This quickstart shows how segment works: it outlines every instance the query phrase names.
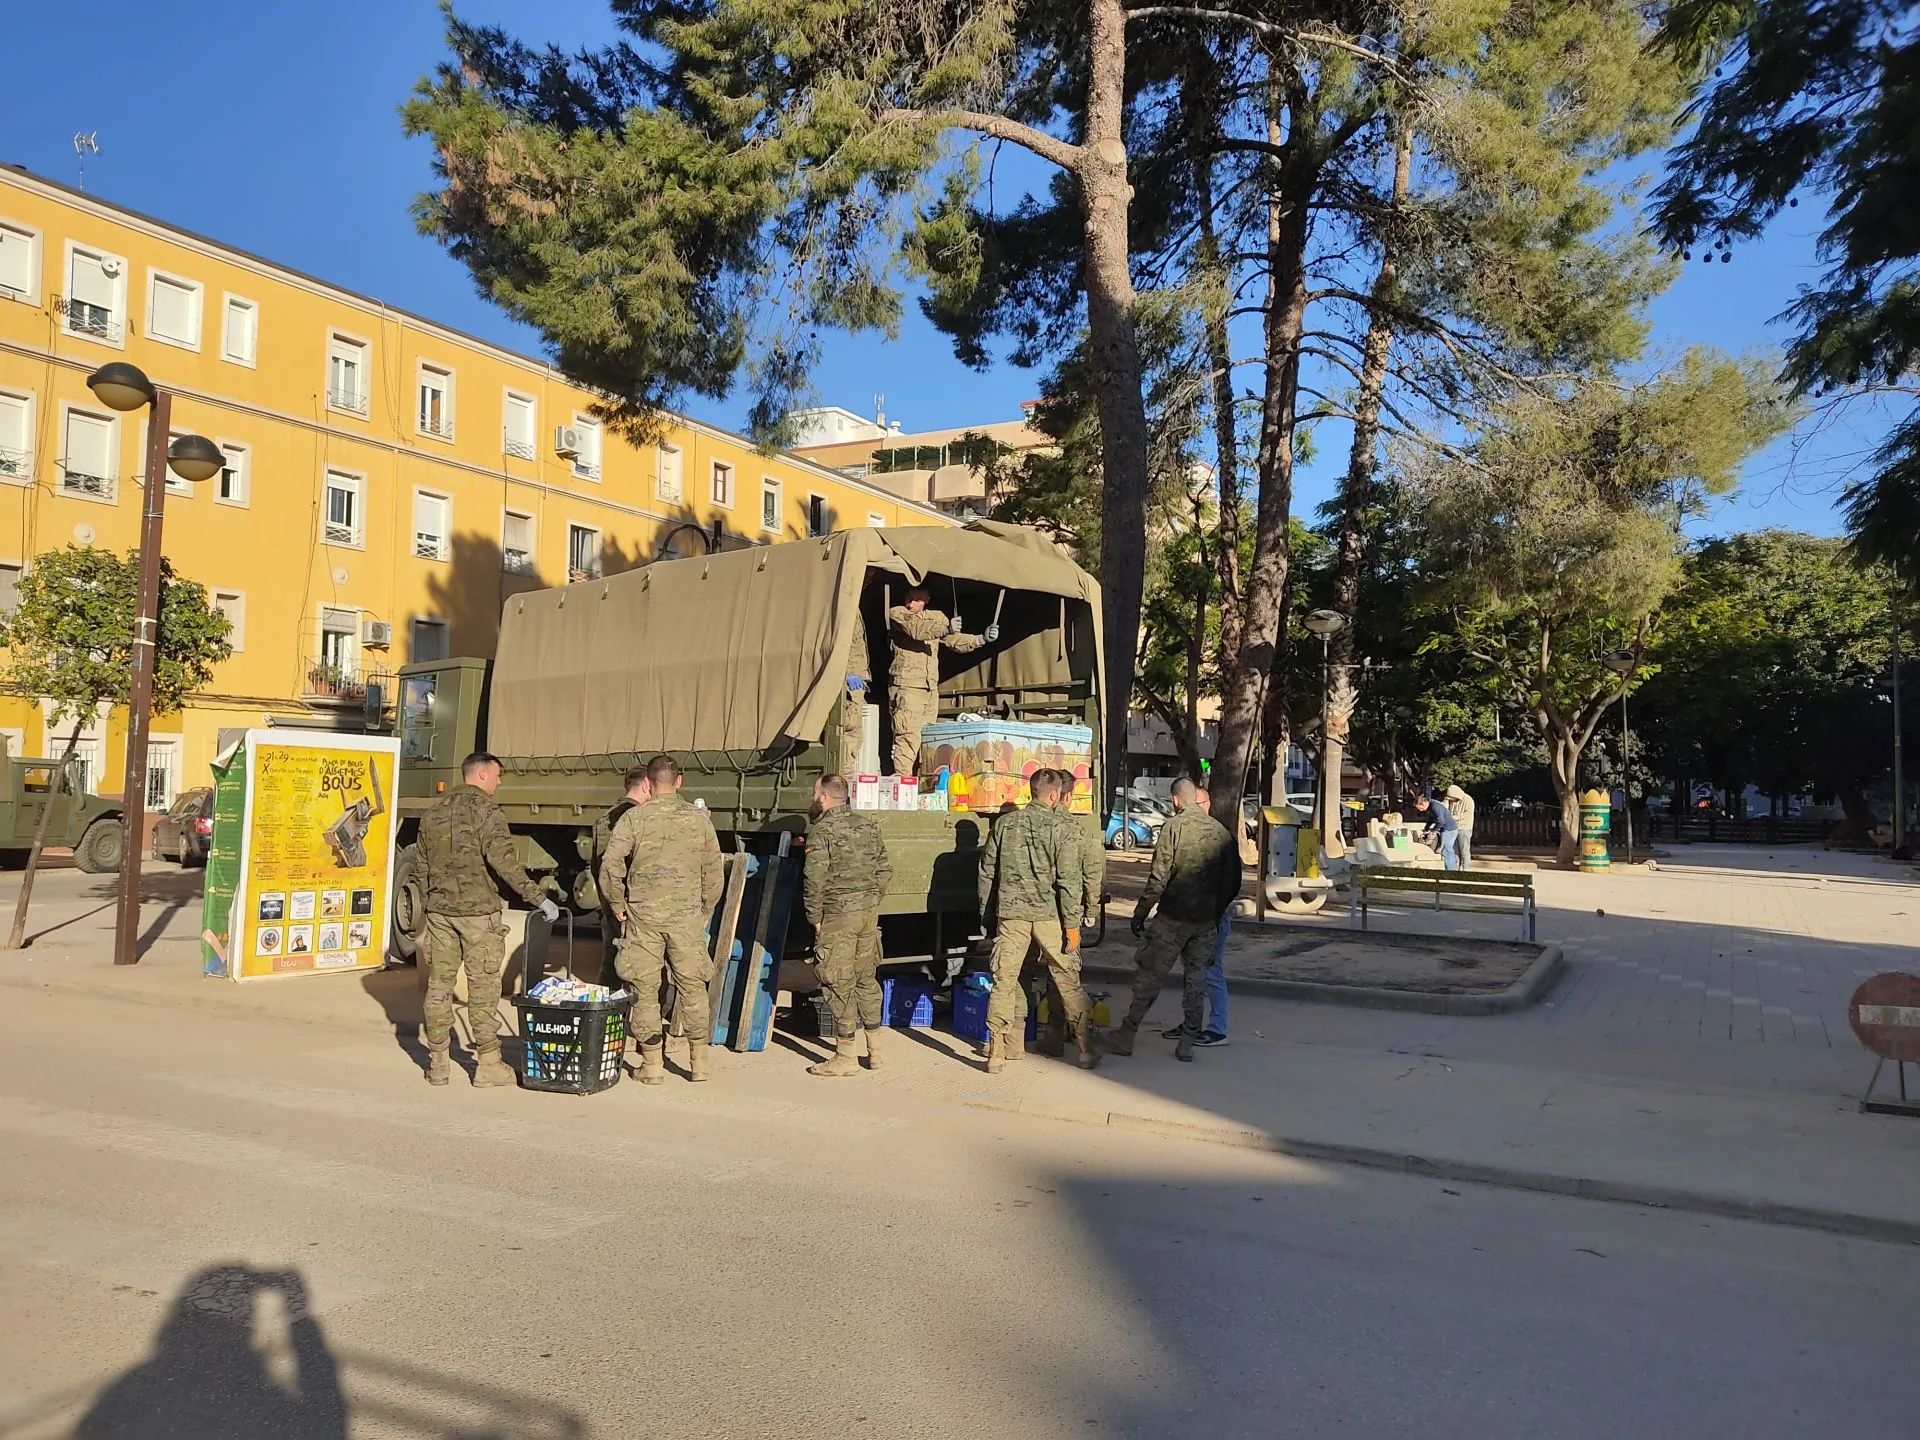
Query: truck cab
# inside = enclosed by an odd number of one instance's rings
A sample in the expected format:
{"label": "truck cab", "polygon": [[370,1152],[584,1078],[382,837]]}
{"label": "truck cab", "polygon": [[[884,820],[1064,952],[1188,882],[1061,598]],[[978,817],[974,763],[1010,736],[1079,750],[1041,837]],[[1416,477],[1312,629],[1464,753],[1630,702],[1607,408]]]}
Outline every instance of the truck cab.
{"label": "truck cab", "polygon": [[73,849],[77,868],[92,874],[117,872],[124,856],[123,806],[81,791],[81,766],[68,760],[66,774],[56,795],[54,781],[62,763],[54,758],[13,756],[0,749],[6,760],[0,767],[0,863],[12,867],[25,866],[43,813],[51,807],[44,844]]}

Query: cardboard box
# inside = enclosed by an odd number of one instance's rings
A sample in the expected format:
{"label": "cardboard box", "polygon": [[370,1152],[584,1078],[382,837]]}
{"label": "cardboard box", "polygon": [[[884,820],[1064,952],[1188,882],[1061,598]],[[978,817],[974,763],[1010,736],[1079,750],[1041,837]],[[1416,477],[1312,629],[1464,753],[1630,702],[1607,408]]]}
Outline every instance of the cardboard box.
{"label": "cardboard box", "polygon": [[853,808],[861,810],[870,810],[879,808],[879,787],[880,777],[873,774],[861,774],[854,777],[852,802]]}

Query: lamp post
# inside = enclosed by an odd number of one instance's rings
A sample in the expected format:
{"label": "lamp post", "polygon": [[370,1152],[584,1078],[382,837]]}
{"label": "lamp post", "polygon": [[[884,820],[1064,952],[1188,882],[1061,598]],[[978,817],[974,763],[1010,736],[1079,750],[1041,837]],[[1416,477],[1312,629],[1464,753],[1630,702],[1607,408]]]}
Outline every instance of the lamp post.
{"label": "lamp post", "polygon": [[87,385],[101,403],[120,414],[151,407],[143,480],[144,500],[139,548],[138,603],[134,629],[123,801],[125,833],[115,931],[115,965],[136,964],[140,906],[139,889],[152,690],[156,656],[163,509],[168,468],[189,482],[202,482],[217,474],[225,460],[216,444],[195,434],[168,445],[171,395],[157,388],[137,366],[114,361],[88,376]]}
{"label": "lamp post", "polygon": [[1615,651],[1606,658],[1607,668],[1621,678],[1622,741],[1621,745],[1622,783],[1625,825],[1626,864],[1633,865],[1633,836],[1629,761],[1630,749],[1627,702],[1627,679],[1637,666],[1636,657],[1629,651]]}
{"label": "lamp post", "polygon": [[[1330,639],[1347,627],[1346,617],[1338,611],[1322,608],[1310,612],[1303,620],[1304,627],[1321,639],[1323,650],[1319,777],[1316,799],[1316,817],[1323,847],[1327,845],[1332,822],[1339,818],[1333,812],[1338,803],[1339,776],[1328,777],[1330,752],[1329,715],[1330,695]],[[1334,788],[1330,799],[1328,785]]]}

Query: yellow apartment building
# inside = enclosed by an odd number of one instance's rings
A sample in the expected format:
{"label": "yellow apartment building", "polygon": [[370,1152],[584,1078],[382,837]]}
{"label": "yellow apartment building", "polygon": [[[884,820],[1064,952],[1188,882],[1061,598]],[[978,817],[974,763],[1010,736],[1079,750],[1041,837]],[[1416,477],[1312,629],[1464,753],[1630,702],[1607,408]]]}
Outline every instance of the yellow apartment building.
{"label": "yellow apartment building", "polygon": [[[229,461],[221,475],[199,486],[168,478],[164,549],[178,573],[201,582],[232,621],[234,654],[180,715],[156,717],[146,799],[152,809],[205,778],[223,730],[286,718],[358,715],[369,683],[409,660],[491,654],[505,597],[719,546],[769,543],[851,527],[952,523],[935,509],[789,453],[766,454],[738,436],[691,420],[671,419],[658,443],[635,447],[591,417],[593,397],[543,362],[9,167],[0,167],[0,606],[34,556],[74,541],[125,551],[137,545],[146,420],[101,407],[85,378],[105,361],[132,361],[174,397],[171,430],[214,438]],[[124,766],[124,710],[86,726],[80,754],[91,790],[118,793]],[[36,696],[0,695],[0,728],[15,754],[47,752],[46,705]]]}

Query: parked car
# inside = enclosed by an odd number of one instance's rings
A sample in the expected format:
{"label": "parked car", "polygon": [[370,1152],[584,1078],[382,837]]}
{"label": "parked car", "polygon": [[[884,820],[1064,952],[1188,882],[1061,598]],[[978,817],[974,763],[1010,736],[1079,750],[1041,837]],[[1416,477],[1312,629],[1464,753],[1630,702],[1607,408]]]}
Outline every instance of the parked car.
{"label": "parked car", "polygon": [[202,866],[206,864],[211,844],[214,795],[212,788],[200,787],[183,792],[156,823],[152,838],[152,853],[155,860],[171,858],[184,866]]}
{"label": "parked car", "polygon": [[1124,851],[1153,847],[1157,827],[1150,827],[1143,816],[1136,812],[1123,815],[1118,809],[1109,816],[1105,834],[1105,843],[1108,848]]}

